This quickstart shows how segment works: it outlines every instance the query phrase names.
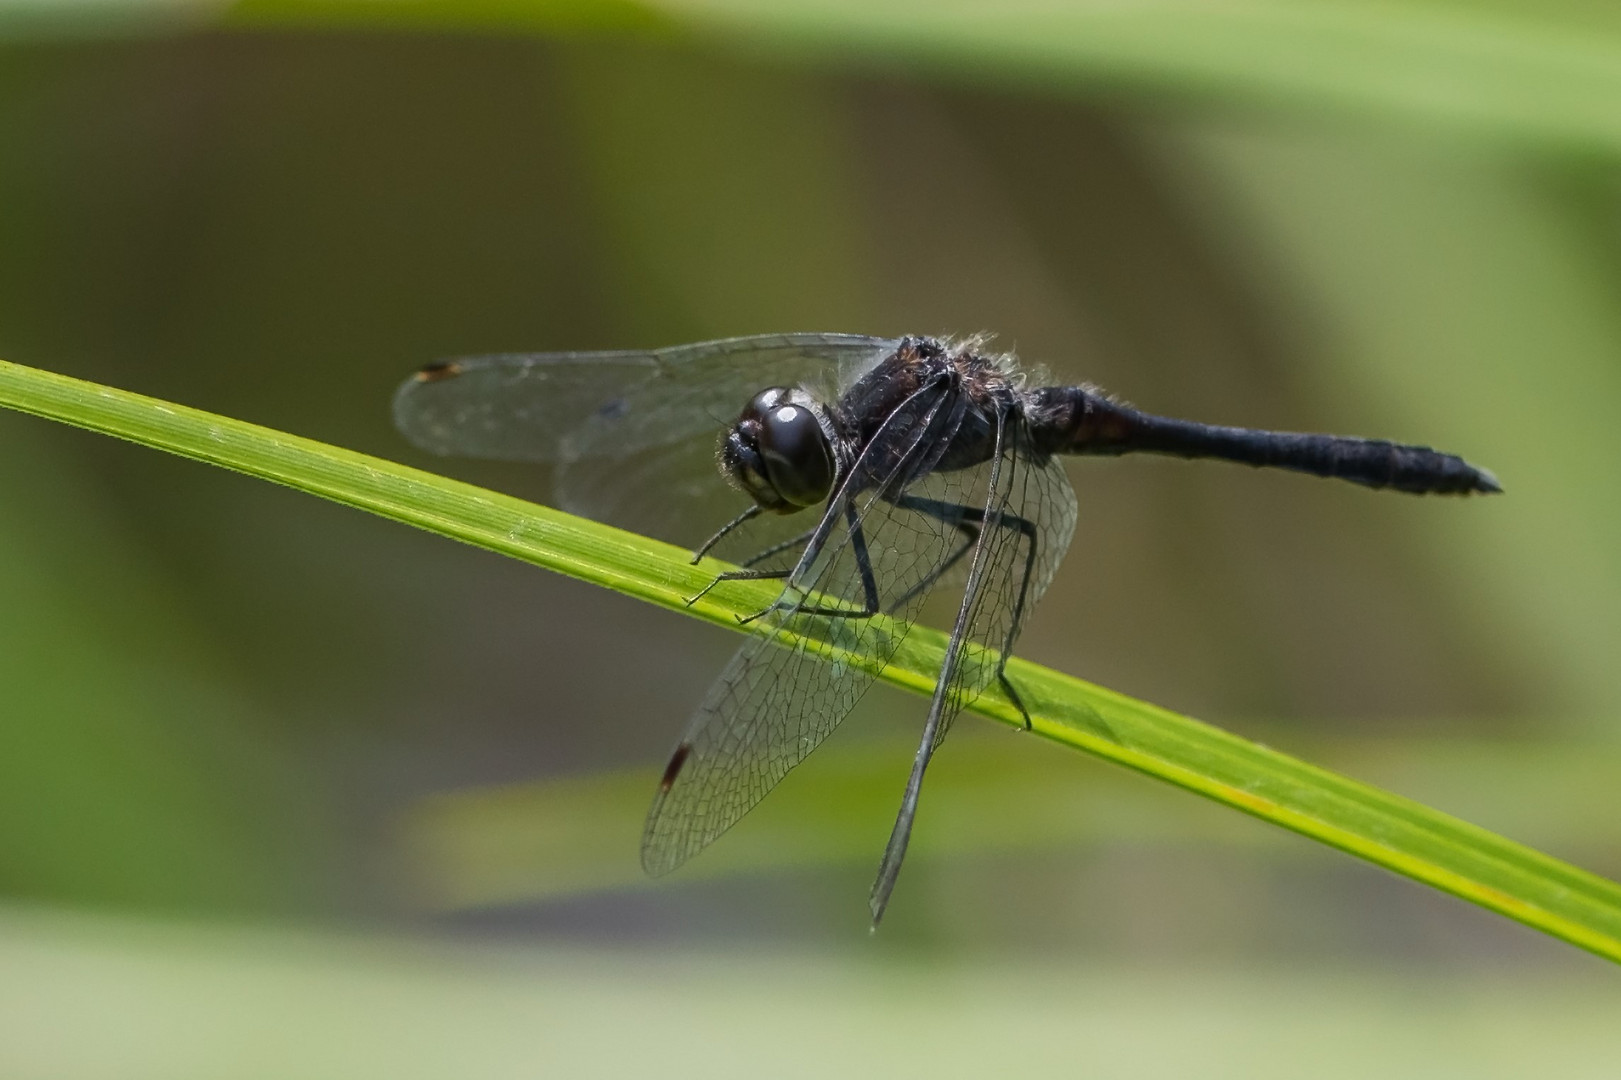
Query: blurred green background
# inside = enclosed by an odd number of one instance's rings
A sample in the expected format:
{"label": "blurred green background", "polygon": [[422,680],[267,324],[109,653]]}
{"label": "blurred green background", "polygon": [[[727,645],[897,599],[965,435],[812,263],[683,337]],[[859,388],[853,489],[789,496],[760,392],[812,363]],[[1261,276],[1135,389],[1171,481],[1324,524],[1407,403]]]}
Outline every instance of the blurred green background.
{"label": "blurred green background", "polygon": [[[544,470],[424,458],[390,429],[392,387],[422,363],[465,352],[646,346],[772,330],[990,332],[1061,381],[1094,381],[1148,409],[1223,423],[1353,432],[1437,444],[1496,470],[1504,498],[1424,501],[1217,465],[1133,459],[1072,464],[1083,520],[1065,567],[1022,639],[1021,654],[1382,785],[1612,877],[1621,875],[1621,425],[1621,14],[1584,3],[993,5],[821,2],[309,3],[10,4],[0,9],[0,357],[137,390],[548,500]],[[736,637],[583,585],[257,482],[20,416],[0,423],[0,1072],[14,1077],[671,1075],[1614,1076],[1621,992],[1610,965],[1489,914],[1187,795],[969,719],[931,772],[914,852],[881,935],[867,937],[865,899],[924,707],[883,688],[756,814],[674,879],[643,882],[635,845],[658,765]]]}

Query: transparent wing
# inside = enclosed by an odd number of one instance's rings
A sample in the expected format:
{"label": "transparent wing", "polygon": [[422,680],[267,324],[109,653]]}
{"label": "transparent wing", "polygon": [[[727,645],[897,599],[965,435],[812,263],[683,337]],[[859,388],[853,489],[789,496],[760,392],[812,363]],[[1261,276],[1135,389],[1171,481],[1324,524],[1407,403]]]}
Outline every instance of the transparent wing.
{"label": "transparent wing", "polygon": [[558,460],[565,436],[598,409],[608,409],[625,392],[654,378],[660,368],[654,353],[604,353],[509,354],[457,359],[428,366],[401,385],[394,396],[393,413],[396,427],[416,446],[436,454],[548,463]]}
{"label": "transparent wing", "polygon": [[1077,518],[1075,493],[1061,464],[1054,458],[1031,455],[1021,432],[1010,432],[993,491],[990,464],[976,468],[973,485],[961,501],[964,506],[984,508],[973,517],[989,522],[984,538],[983,571],[969,602],[959,658],[948,683],[942,716],[934,739],[937,747],[957,714],[997,679],[1032,608],[1046,591],[1071,542]]}
{"label": "transparent wing", "polygon": [[750,396],[771,385],[803,386],[825,401],[836,401],[841,392],[899,346],[898,340],[841,334],[780,334],[733,338],[654,351],[652,377],[627,387],[595,408],[578,412],[582,423],[568,432],[562,459],[572,461],[594,456],[617,457],[700,435],[710,441],[733,422]]}
{"label": "transparent wing", "polygon": [[1000,453],[985,465],[946,477],[936,493],[928,482],[917,486],[900,501],[905,508],[949,522],[966,536],[952,562],[962,556],[970,563],[941,674],[926,720],[921,744],[869,899],[875,925],[881,920],[906,854],[926,768],[959,712],[999,677],[1025,618],[1048,585],[1071,540],[1076,516],[1075,496],[1061,467],[1054,460],[1030,455],[1021,417],[1011,416],[1002,434]]}
{"label": "transparent wing", "polygon": [[[847,335],[780,335],[762,338],[744,338],[681,349],[678,361],[666,358],[652,378],[627,389],[608,409],[597,409],[566,437],[555,482],[560,505],[570,511],[693,547],[740,510],[740,495],[725,484],[716,467],[716,447],[749,398],[768,386],[801,386],[823,401],[836,402],[844,390],[897,348],[898,341]],[[796,516],[761,515],[746,536],[761,548],[805,527]]]}
{"label": "transparent wing", "polygon": [[[939,395],[917,403],[910,417],[905,406],[890,418],[898,440],[872,439],[864,454],[896,463],[875,486],[835,494],[822,520],[825,541],[800,561],[777,606],[754,622],[755,632],[712,686],[677,747],[649,814],[643,840],[643,866],[655,876],[672,870],[732,826],[837,727],[899,647],[934,581],[958,544],[959,530],[946,521],[901,510],[885,497],[905,488],[911,476],[927,472],[936,453],[961,421],[961,402]],[[874,611],[890,614],[886,621],[860,617]]]}
{"label": "transparent wing", "polygon": [[395,424],[415,444],[434,453],[557,464],[555,482],[559,504],[573,512],[684,543],[694,543],[736,512],[737,497],[729,492],[714,466],[715,444],[750,396],[769,385],[803,386],[829,401],[897,347],[895,340],[843,334],[778,334],[735,338],[647,351],[494,355],[433,364],[400,387],[394,401]]}

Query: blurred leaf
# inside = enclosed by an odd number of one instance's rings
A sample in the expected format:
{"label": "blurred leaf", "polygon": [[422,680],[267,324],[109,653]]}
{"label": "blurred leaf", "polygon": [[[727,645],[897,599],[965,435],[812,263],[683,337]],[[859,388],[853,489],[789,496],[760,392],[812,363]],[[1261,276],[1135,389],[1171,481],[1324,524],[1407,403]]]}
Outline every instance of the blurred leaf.
{"label": "blurred leaf", "polygon": [[988,4],[972,0],[469,0],[182,0],[87,3],[17,3],[0,10],[0,33],[129,33],[223,22],[236,25],[390,27],[558,32],[639,32],[708,40],[839,64],[860,63],[888,70],[898,64],[935,73],[1037,88],[1144,94],[1171,100],[1230,103],[1284,110],[1327,110],[1436,124],[1493,137],[1586,148],[1613,154],[1621,149],[1621,16],[1611,7],[1576,3],[1384,3],[1166,0],[1125,4]]}
{"label": "blurred leaf", "polygon": [[864,222],[861,181],[853,162],[860,150],[837,100],[813,79],[769,77],[752,68],[721,64],[683,50],[624,47],[606,50],[559,50],[558,58],[581,168],[588,177],[599,228],[601,258],[611,295],[637,298],[615,320],[617,334],[636,341],[645,329],[676,340],[781,327],[820,324],[817,312],[836,312],[839,325],[870,326],[882,319],[873,266],[882,264]]}
{"label": "blurred leaf", "polygon": [[1613,405],[1621,396],[1621,324],[1612,219],[1571,206],[1570,178],[1502,153],[1461,154],[1416,140],[1270,131],[1262,125],[1208,124],[1157,132],[1206,227],[1292,333],[1293,378],[1311,385],[1338,425],[1416,432],[1467,454],[1489,437],[1492,464],[1511,496],[1487,518],[1436,517],[1414,538],[1428,548],[1434,565],[1459,569],[1467,584],[1452,601],[1470,633],[1502,635],[1500,654],[1536,668],[1540,710],[1577,718],[1613,736],[1621,686],[1614,646],[1621,629],[1621,495],[1610,468],[1621,452]]}
{"label": "blurred leaf", "polygon": [[1599,966],[1510,969],[1470,962],[1416,973],[1410,965],[1373,969],[1364,962],[1232,967],[1167,955],[1148,965],[1040,954],[916,959],[881,937],[845,952],[825,948],[667,949],[619,939],[596,947],[525,942],[408,941],[387,936],[161,924],[63,913],[0,911],[0,1074],[16,1080],[217,1080],[222,1076],[290,1080],[478,1080],[537,1075],[717,1080],[894,1077],[1072,1076],[1078,1071],[1135,1080],[1213,1076],[1261,1080],[1401,1078],[1611,1080],[1621,1048],[1621,987]]}
{"label": "blurred leaf", "polygon": [[57,430],[11,423],[0,434],[0,612],[0,687],[0,878],[8,895],[80,904],[117,904],[168,911],[287,911],[309,903],[314,869],[329,855],[321,836],[321,803],[299,785],[272,748],[253,738],[255,706],[226,656],[177,605],[139,546],[95,498],[97,481],[61,450]]}
{"label": "blurred leaf", "polygon": [[[1487,907],[1611,959],[1621,960],[1621,886],[1407,800],[1364,786],[1190,719],[1016,659],[1007,668],[1031,709],[1036,733],[1175,784]],[[178,405],[0,361],[0,404],[267,479],[551,569],[735,629],[737,616],[758,610],[774,598],[768,582],[727,582],[690,606],[683,600],[710,582],[715,564],[690,565],[685,551],[536,505],[382,460]],[[881,677],[900,688],[929,694],[943,655],[943,635],[920,627],[913,629]],[[1001,696],[985,694],[972,710],[1011,725],[1021,725],[1020,712]],[[843,655],[826,639],[809,641],[809,649],[839,661],[866,666],[866,657]]]}
{"label": "blurred leaf", "polygon": [[[420,802],[401,822],[402,861],[428,907],[451,910],[523,903],[654,884],[631,859],[659,773],[650,768],[442,793]],[[1109,770],[1084,771],[1043,744],[1004,733],[960,732],[937,758],[929,772],[927,824],[913,839],[910,861],[999,852],[1073,850],[1104,845],[1264,847],[1278,855],[1299,854],[1304,845],[1278,843],[1285,837]],[[1611,747],[1417,741],[1312,743],[1318,756],[1361,776],[1391,781],[1524,840],[1569,853],[1610,853],[1621,846],[1621,828],[1608,810],[1621,783],[1621,750]],[[736,829],[681,873],[684,880],[758,874],[811,865],[871,863],[883,843],[914,744],[892,738],[824,746]]]}
{"label": "blurred leaf", "polygon": [[1612,8],[1575,2],[1536,5],[1520,2],[1453,4],[1432,0],[1383,3],[1165,0],[1127,4],[988,4],[974,0],[236,0],[106,0],[100,3],[13,3],[0,8],[0,34],[147,32],[222,22],[236,25],[390,27],[557,32],[638,32],[695,38],[840,64],[856,62],[888,70],[898,64],[947,75],[1041,88],[1144,94],[1167,99],[1382,116],[1484,134],[1617,153],[1621,144],[1621,19]]}
{"label": "blurred leaf", "polygon": [[647,28],[838,64],[861,63],[887,70],[898,64],[941,75],[1041,88],[1145,94],[1175,100],[1222,102],[1289,110],[1329,110],[1435,124],[1491,136],[1621,153],[1621,16],[1588,5],[1296,2],[1204,2],[988,4],[972,0],[602,0],[461,3],[448,0],[241,0],[229,16],[245,23],[504,29]]}

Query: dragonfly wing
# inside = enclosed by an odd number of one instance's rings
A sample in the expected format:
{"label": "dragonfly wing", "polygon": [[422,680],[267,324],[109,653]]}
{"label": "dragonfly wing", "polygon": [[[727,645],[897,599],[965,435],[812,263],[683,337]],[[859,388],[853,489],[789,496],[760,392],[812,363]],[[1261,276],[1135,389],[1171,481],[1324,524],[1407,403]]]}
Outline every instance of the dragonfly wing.
{"label": "dragonfly wing", "polygon": [[394,399],[396,425],[414,444],[436,453],[552,463],[593,453],[619,453],[665,444],[714,431],[741,408],[749,394],[768,385],[825,381],[829,387],[877,362],[896,345],[887,339],[837,334],[777,334],[735,338],[643,351],[505,354],[459,359],[432,365],[401,385]]}
{"label": "dragonfly wing", "polygon": [[[743,646],[714,683],[673,754],[649,813],[643,838],[642,859],[646,872],[658,876],[676,868],[735,824],[835,729],[873,682],[874,671],[886,663],[905,636],[903,623],[881,638],[866,631],[870,623],[785,612],[762,617],[765,626]],[[830,662],[823,654],[824,647],[843,654]],[[790,642],[775,635],[801,635]]]}
{"label": "dragonfly wing", "polygon": [[[596,519],[693,547],[737,510],[738,496],[723,483],[713,460],[719,438],[754,393],[771,385],[802,386],[828,400],[896,349],[896,340],[842,334],[776,334],[719,340],[650,351],[518,354],[477,357],[435,365],[405,383],[395,395],[396,426],[418,446],[437,453],[556,464],[554,479],[559,506]],[[759,547],[788,534],[774,516],[754,530]]]}
{"label": "dragonfly wing", "polygon": [[[753,623],[755,632],[714,683],[673,754],[648,816],[642,850],[644,868],[656,876],[674,869],[731,827],[838,726],[899,648],[942,563],[950,557],[959,530],[941,520],[904,512],[878,495],[883,485],[863,491],[841,490],[828,503],[819,547],[802,558],[776,607]],[[933,448],[962,413],[952,400],[925,401],[938,423],[898,424],[906,445],[891,447],[898,461],[886,481],[902,487],[909,472],[927,467]],[[884,448],[881,436],[870,443],[867,452],[877,457]]]}
{"label": "dragonfly wing", "polygon": [[[752,395],[769,386],[803,387],[825,401],[835,401],[844,388],[896,349],[896,341],[847,335],[776,335],[673,350],[652,378],[627,389],[608,408],[596,410],[566,438],[555,483],[560,504],[570,511],[693,547],[738,511],[742,496],[725,484],[714,462],[718,443]],[[798,518],[762,514],[736,541],[751,543],[756,551],[805,528]]]}
{"label": "dragonfly wing", "polygon": [[968,605],[959,654],[951,673],[941,721],[935,736],[936,744],[943,739],[956,715],[997,679],[1031,611],[1050,585],[1071,541],[1078,516],[1075,494],[1061,463],[1054,458],[1034,455],[1020,445],[1023,441],[1010,431],[993,487],[990,464],[978,467],[961,501],[965,505],[982,507],[980,518],[992,523],[984,535],[981,576],[971,596],[964,597]]}
{"label": "dragonfly wing", "polygon": [[654,354],[646,352],[562,353],[492,355],[452,360],[427,367],[398,387],[392,410],[396,426],[414,445],[437,454],[549,463],[558,460],[567,433],[633,388],[655,377],[660,368]]}
{"label": "dragonfly wing", "polygon": [[908,784],[869,899],[875,926],[881,920],[908,848],[925,770],[958,713],[1000,676],[1004,659],[1013,646],[1024,619],[1049,584],[1069,544],[1077,517],[1074,493],[1061,466],[1050,458],[1029,455],[1020,417],[1008,417],[999,439],[1001,453],[980,467],[927,477],[896,500],[903,509],[948,523],[964,535],[950,561],[967,561],[968,569],[946,656]]}

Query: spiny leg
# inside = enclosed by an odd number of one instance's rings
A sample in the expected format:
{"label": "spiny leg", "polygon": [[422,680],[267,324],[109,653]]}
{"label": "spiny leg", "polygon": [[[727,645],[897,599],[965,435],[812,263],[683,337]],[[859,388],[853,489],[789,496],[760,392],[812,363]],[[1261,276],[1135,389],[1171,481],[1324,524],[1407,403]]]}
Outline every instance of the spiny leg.
{"label": "spiny leg", "polygon": [[[716,577],[698,593],[684,601],[686,605],[690,606],[721,582],[731,580],[781,579],[791,574],[792,569],[780,571],[752,571],[755,565],[783,551],[806,544],[815,536],[817,529],[813,527],[800,535],[773,545],[754,555],[740,564],[748,573],[737,571],[724,572]],[[752,515],[748,510],[725,526],[694,555],[693,563],[698,562],[709,549],[723,536]],[[757,512],[758,506],[750,508]]]}
{"label": "spiny leg", "polygon": [[1029,585],[1034,572],[1038,546],[1038,540],[1034,524],[1023,517],[1004,517],[1004,521],[1015,526],[1029,542],[1019,593],[1009,625],[1009,629],[999,656],[996,672],[998,681],[1004,692],[1020,711],[1026,731],[1033,730],[1032,718],[1020,695],[1006,675],[1005,668],[1011,656],[1012,648],[1021,626],[1028,595]]}
{"label": "spiny leg", "polygon": [[801,534],[773,545],[743,561],[739,565],[745,568],[753,567],[759,563],[783,551],[795,548],[801,548],[813,538],[817,530],[813,527]]}
{"label": "spiny leg", "polygon": [[[715,587],[723,582],[743,580],[785,579],[791,574],[793,570],[763,570],[742,569],[723,572],[716,576],[696,594],[684,600],[685,605],[690,607]],[[749,618],[757,618],[758,614]]]}
{"label": "spiny leg", "polygon": [[[764,581],[768,579],[787,577],[794,572],[792,567],[783,571],[755,571],[748,575],[738,571],[728,571],[719,575],[695,595],[685,601],[689,608],[703,598],[709,590],[724,581]],[[745,569],[752,569],[755,565],[792,548],[800,548],[810,542],[815,533],[815,529],[807,529],[799,535],[754,553],[738,565]],[[711,539],[692,559],[695,564],[714,543],[740,521],[744,521],[744,517],[739,517],[738,521],[733,521]]]}
{"label": "spiny leg", "polygon": [[[847,504],[845,512],[853,551],[862,583],[865,607],[858,610],[840,607],[799,606],[795,613],[842,618],[869,618],[879,612],[880,604],[877,585],[860,520],[853,504]],[[721,573],[696,595],[686,601],[689,606],[723,581],[750,580],[782,580],[791,578],[794,568],[778,570],[741,569]],[[751,615],[738,617],[739,624],[747,624],[775,610],[780,605],[780,600]],[[798,541],[791,541],[761,553],[750,561],[760,561]],[[816,529],[805,535],[814,537]]]}
{"label": "spiny leg", "polygon": [[[1022,620],[1037,553],[1037,538],[1034,524],[1026,518],[1002,512],[997,518],[996,525],[1017,530],[1029,541],[1020,587],[1009,628],[997,663],[996,676],[1005,694],[1021,713],[1026,731],[1033,728],[1032,719],[1018,692],[1006,675],[1005,669]],[[983,525],[985,517],[983,508],[912,496],[903,496],[895,505],[933,517],[945,523],[954,525],[965,532],[972,530],[973,537],[949,559],[905,595],[903,600],[932,585],[971,549],[978,535],[977,526]]]}
{"label": "spiny leg", "polygon": [[[968,524],[959,512],[974,508],[916,496],[904,495],[894,501],[894,505],[933,517],[945,523],[955,526],[964,536],[963,543],[947,559],[890,605],[889,612],[893,613],[921,593],[929,589],[958,563],[977,543],[980,533],[979,524]],[[979,516],[982,521],[982,511]]]}
{"label": "spiny leg", "polygon": [[[864,593],[864,607],[859,610],[837,607],[801,606],[796,609],[796,614],[820,615],[843,618],[869,618],[879,613],[881,603],[861,521],[853,502],[846,502],[845,511],[852,551],[855,558]],[[772,606],[742,621],[747,622],[764,615],[776,606]]]}
{"label": "spiny leg", "polygon": [[736,517],[724,525],[695,551],[691,560],[691,564],[697,564],[723,538],[737,528],[762,512],[761,508],[757,503],[751,505]]}

